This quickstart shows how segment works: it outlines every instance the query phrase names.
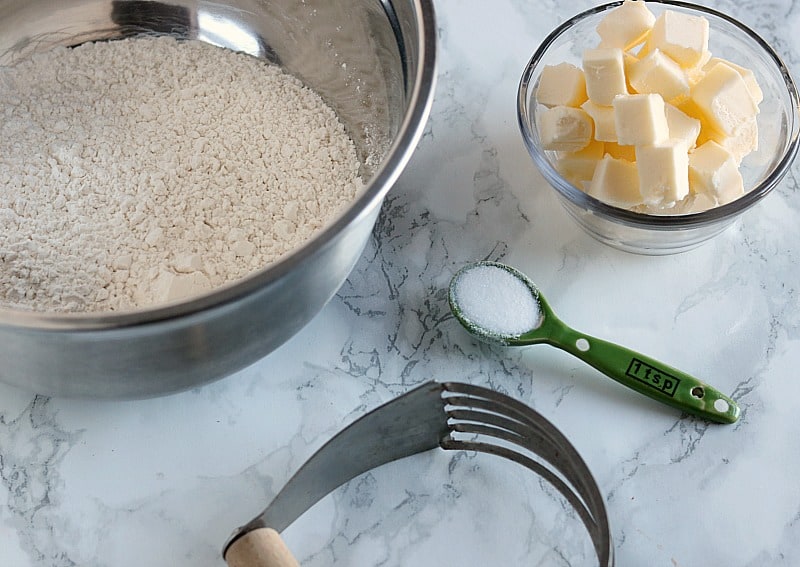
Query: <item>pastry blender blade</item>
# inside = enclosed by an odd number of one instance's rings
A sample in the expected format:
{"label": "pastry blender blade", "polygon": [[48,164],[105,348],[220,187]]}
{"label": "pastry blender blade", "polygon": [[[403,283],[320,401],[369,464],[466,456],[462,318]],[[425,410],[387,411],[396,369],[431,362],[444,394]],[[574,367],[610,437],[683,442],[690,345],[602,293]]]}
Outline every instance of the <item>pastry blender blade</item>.
{"label": "pastry blender blade", "polygon": [[601,567],[613,567],[613,548],[604,500],[586,464],[568,440],[546,419],[527,405],[494,390],[457,382],[428,382],[367,413],[337,434],[314,454],[293,476],[262,513],[246,524],[236,529],[224,546],[223,555],[230,567],[287,567],[299,565],[278,534],[318,501],[341,485],[367,471],[387,463],[434,448],[483,452],[507,458],[528,468],[548,481],[573,507],[589,533]]}

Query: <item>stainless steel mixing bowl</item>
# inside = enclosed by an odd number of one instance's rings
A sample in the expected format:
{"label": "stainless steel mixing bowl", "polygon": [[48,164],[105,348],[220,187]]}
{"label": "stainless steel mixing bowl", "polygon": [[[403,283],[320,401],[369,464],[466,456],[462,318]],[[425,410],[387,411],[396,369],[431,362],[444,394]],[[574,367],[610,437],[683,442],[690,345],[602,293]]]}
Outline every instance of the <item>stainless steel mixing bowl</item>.
{"label": "stainless steel mixing bowl", "polygon": [[278,63],[317,92],[336,110],[357,146],[364,165],[362,173],[368,181],[362,194],[338,217],[303,247],[247,278],[190,301],[128,313],[112,314],[41,314],[0,309],[0,380],[45,395],[105,398],[138,398],[175,392],[226,376],[260,359],[285,342],[315,316],[342,285],[361,254],[377,218],[383,199],[407,162],[420,137],[431,106],[435,80],[435,19],[430,0],[236,0],[232,1],[178,0],[161,1],[123,0],[0,0],[0,64],[7,64],[55,45],[76,45],[87,41],[115,39],[143,33],[167,34],[204,41],[242,51]]}

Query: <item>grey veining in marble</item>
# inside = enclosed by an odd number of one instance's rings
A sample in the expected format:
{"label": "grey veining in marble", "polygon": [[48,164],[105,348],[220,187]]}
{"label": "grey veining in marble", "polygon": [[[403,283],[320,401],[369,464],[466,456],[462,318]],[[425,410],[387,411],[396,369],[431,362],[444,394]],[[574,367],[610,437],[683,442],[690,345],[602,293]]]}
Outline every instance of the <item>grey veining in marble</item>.
{"label": "grey veining in marble", "polygon": [[[608,503],[619,566],[669,567],[800,565],[800,420],[797,416],[800,312],[800,196],[797,165],[773,194],[718,239],[687,254],[660,258],[631,255],[599,245],[570,223],[526,154],[517,130],[514,102],[519,74],[546,31],[591,3],[517,0],[439,0],[440,74],[433,114],[411,163],[387,199],[372,239],[351,277],[324,311],[289,343],[259,363],[224,380],[190,392],[135,403],[46,399],[0,385],[0,564],[4,567],[221,566],[220,549],[231,530],[258,512],[314,450],[356,417],[416,384],[432,379],[454,379],[492,386],[533,406],[569,436],[592,470]],[[434,451],[370,472],[331,494],[284,532],[286,541],[305,566],[510,565],[592,566],[592,547],[579,521],[548,485],[527,471],[490,457]],[[576,328],[636,348],[708,380],[740,401],[744,414],[735,426],[718,426],[682,416],[611,382],[580,362],[548,347],[508,350],[476,343],[449,314],[445,292],[450,276],[464,261],[499,258],[520,268],[536,281],[561,317]],[[739,17],[775,46],[795,75],[800,77],[800,6],[794,0],[723,2],[712,5]]]}

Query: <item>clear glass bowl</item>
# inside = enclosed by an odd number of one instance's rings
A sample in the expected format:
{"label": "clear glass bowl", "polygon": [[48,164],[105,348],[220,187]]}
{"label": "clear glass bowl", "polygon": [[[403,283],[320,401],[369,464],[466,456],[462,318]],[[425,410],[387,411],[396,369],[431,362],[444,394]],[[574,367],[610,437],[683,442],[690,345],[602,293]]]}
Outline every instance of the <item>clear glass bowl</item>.
{"label": "clear glass bowl", "polygon": [[580,67],[583,50],[596,47],[600,39],[594,30],[607,11],[622,4],[617,2],[601,5],[576,15],[549,34],[535,52],[524,70],[518,89],[518,120],[524,142],[535,163],[556,193],[567,212],[581,227],[598,240],[617,248],[631,252],[654,255],[672,254],[692,249],[723,231],[745,211],[755,205],[774,189],[789,169],[798,149],[800,126],[797,90],[787,68],[771,47],[753,31],[734,19],[710,8],[673,0],[646,3],[656,16],[666,9],[704,16],[710,23],[709,49],[713,56],[728,59],[752,70],[764,94],[758,117],[759,136],[758,149],[744,158],[741,167],[746,193],[735,201],[703,212],[678,215],[660,215],[637,213],[605,204],[582,191],[560,175],[554,165],[555,154],[542,149],[536,125],[540,108],[535,99],[535,92],[542,68],[566,61]]}

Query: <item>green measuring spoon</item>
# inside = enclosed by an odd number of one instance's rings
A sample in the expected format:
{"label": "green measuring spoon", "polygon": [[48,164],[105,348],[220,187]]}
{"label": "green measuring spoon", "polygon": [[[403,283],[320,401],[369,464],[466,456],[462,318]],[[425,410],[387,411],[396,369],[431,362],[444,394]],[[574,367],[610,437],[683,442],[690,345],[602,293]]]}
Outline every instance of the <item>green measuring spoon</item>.
{"label": "green measuring spoon", "polygon": [[525,275],[512,267],[494,262],[476,262],[463,267],[453,276],[449,288],[449,301],[452,312],[462,325],[473,335],[487,342],[510,346],[524,346],[542,343],[557,347],[575,356],[616,381],[646,396],[691,414],[719,423],[735,423],[741,412],[736,402],[709,385],[688,374],[625,347],[581,333],[569,327],[557,318],[534,283]]}

